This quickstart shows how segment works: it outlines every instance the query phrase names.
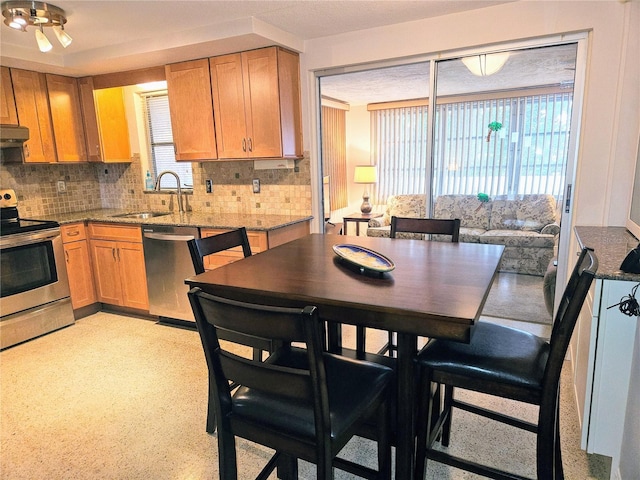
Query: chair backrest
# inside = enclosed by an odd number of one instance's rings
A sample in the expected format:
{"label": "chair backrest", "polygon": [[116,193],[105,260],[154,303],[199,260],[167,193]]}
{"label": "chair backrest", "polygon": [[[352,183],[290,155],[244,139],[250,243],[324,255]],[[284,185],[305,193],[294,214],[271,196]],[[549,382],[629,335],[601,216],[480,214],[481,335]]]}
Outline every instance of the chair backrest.
{"label": "chair backrest", "polygon": [[[189,295],[210,374],[214,380],[216,418],[227,421],[232,408],[230,383],[255,389],[278,398],[286,397],[299,400],[299,403],[314,405],[317,439],[326,438],[330,424],[328,396],[324,363],[321,358],[324,351],[324,324],[319,318],[316,307],[288,308],[252,304],[214,296],[203,292],[197,287],[190,290]],[[281,342],[283,349],[291,348],[291,342],[302,342],[306,347],[308,362],[298,368],[279,366],[273,363],[247,359],[233,352],[233,344],[226,342],[220,343],[218,333],[226,333],[230,331],[235,333],[241,344],[249,345],[242,340],[257,337],[269,338]]]}
{"label": "chair backrest", "polygon": [[563,363],[571,337],[582,307],[598,268],[598,260],[592,249],[583,248],[566,286],[556,314],[550,340],[550,348],[543,381],[543,389],[553,393],[557,388]]}
{"label": "chair backrest", "polygon": [[188,240],[188,245],[195,271],[196,274],[204,273],[205,269],[203,259],[205,256],[229,249],[235,247],[242,246],[244,257],[252,256],[251,250],[245,226],[231,231],[204,238]]}
{"label": "chair backrest", "polygon": [[459,242],[460,219],[438,219],[416,218],[401,217],[391,216],[391,227],[390,238],[396,238],[396,233],[400,232],[430,234],[438,234],[451,235],[451,242]]}

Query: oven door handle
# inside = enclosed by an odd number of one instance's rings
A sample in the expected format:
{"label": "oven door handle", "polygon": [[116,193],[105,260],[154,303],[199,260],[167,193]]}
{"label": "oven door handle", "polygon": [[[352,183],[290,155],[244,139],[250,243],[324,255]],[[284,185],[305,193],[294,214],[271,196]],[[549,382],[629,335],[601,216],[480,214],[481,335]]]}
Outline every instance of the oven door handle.
{"label": "oven door handle", "polygon": [[59,227],[52,229],[48,229],[44,230],[6,235],[1,238],[0,248],[2,249],[39,243],[52,240],[61,236]]}

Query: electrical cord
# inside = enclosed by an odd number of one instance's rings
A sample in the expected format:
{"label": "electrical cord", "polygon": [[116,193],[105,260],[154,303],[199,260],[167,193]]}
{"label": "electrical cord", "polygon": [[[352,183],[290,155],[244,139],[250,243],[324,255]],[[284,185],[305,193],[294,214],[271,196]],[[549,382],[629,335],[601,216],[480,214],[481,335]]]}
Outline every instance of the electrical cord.
{"label": "electrical cord", "polygon": [[607,307],[608,310],[614,307],[619,306],[620,312],[627,316],[634,317],[640,316],[640,306],[638,302],[635,297],[636,292],[640,284],[640,283],[632,288],[630,295],[622,297],[621,301],[617,304]]}

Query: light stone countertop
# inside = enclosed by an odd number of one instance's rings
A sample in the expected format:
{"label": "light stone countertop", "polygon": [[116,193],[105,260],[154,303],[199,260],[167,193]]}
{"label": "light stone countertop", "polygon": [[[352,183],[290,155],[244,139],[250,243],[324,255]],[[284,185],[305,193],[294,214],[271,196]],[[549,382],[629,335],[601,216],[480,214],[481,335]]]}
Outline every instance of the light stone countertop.
{"label": "light stone countertop", "polygon": [[98,209],[71,213],[58,214],[37,218],[56,221],[62,225],[82,221],[88,221],[140,225],[158,225],[181,226],[209,228],[230,229],[244,226],[247,230],[258,231],[268,231],[311,220],[313,216],[267,215],[235,214],[220,214],[189,212],[181,214],[177,213],[170,213],[166,215],[144,219],[115,217],[118,215],[133,212],[128,210],[110,209]]}
{"label": "light stone countertop", "polygon": [[615,280],[622,280],[640,282],[640,274],[634,274],[622,272],[619,268],[622,262],[630,250],[638,246],[639,241],[624,227],[609,227],[578,226],[574,227],[578,242],[581,248],[586,247],[593,248],[598,258],[599,266],[596,276],[596,278]]}

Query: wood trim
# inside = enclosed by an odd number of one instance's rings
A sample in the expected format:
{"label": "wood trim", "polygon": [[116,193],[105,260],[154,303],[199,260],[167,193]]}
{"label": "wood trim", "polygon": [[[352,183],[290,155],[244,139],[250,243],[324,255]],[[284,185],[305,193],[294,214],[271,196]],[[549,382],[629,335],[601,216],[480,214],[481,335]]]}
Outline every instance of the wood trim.
{"label": "wood trim", "polygon": [[125,86],[166,80],[165,71],[165,65],[160,66],[122,72],[118,72],[93,76],[94,88],[99,89]]}

